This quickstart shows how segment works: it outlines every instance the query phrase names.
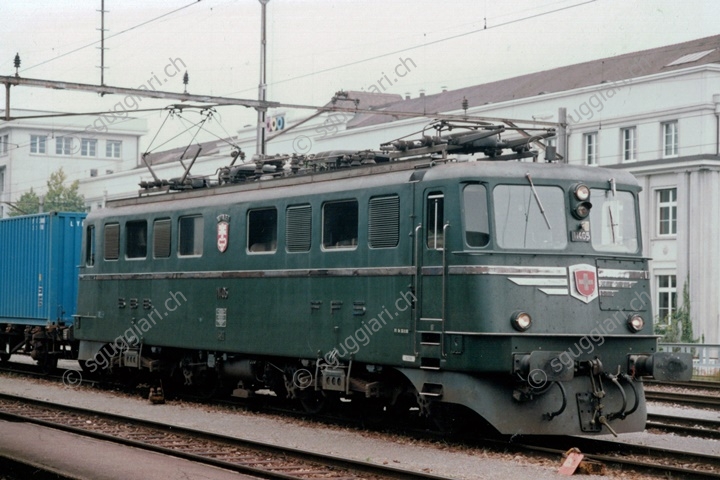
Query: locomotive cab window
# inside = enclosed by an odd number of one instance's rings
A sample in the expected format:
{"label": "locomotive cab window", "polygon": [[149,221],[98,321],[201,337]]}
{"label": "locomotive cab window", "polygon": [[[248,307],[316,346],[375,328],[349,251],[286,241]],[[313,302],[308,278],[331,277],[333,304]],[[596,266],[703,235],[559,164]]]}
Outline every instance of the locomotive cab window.
{"label": "locomotive cab window", "polygon": [[248,238],[247,247],[249,252],[254,253],[271,253],[276,251],[277,247],[277,211],[274,207],[269,209],[253,210],[249,211],[247,223],[248,227]]}
{"label": "locomotive cab window", "polygon": [[86,266],[93,266],[95,262],[95,225],[90,225],[86,228],[85,251],[85,262]]}
{"label": "locomotive cab window", "polygon": [[120,225],[117,223],[113,223],[104,225],[104,260],[117,260],[119,257],[119,241]]}
{"label": "locomotive cab window", "polygon": [[444,234],[443,230],[444,224],[444,195],[440,192],[432,192],[427,196],[426,211],[427,248],[441,250],[444,246]]}
{"label": "locomotive cab window", "polygon": [[145,258],[147,255],[147,222],[144,220],[140,221],[128,221],[125,226],[126,232],[126,258]]}
{"label": "locomotive cab window", "polygon": [[353,249],[357,247],[358,231],[358,202],[355,200],[342,201],[323,204],[323,248],[328,249]]}
{"label": "locomotive cab window", "polygon": [[635,211],[636,207],[634,196],[629,192],[618,191],[613,194],[612,190],[600,189],[591,189],[591,198],[593,206],[590,212],[590,219],[592,246],[597,251],[624,253],[636,253],[639,246]]}
{"label": "locomotive cab window", "polygon": [[204,221],[202,216],[197,215],[195,216],[180,217],[179,222],[179,229],[178,256],[198,256],[202,255],[203,247],[203,235]]}
{"label": "locomotive cab window", "polygon": [[488,245],[490,237],[489,230],[486,187],[482,185],[474,184],[466,186],[463,192],[463,213],[465,233],[465,240],[468,246],[473,247],[484,247]]}
{"label": "locomotive cab window", "polygon": [[501,248],[512,249],[560,250],[565,248],[567,244],[566,211],[565,196],[561,187],[529,185],[498,185],[493,190],[495,229],[497,243]]}
{"label": "locomotive cab window", "polygon": [[158,219],[153,222],[153,254],[154,258],[166,258],[170,257],[171,251],[171,219]]}

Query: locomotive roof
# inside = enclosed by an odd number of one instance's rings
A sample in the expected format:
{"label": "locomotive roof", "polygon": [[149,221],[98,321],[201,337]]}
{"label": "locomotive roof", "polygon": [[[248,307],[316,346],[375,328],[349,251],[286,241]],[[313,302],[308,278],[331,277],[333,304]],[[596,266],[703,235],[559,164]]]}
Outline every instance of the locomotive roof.
{"label": "locomotive roof", "polygon": [[404,184],[420,180],[424,183],[447,180],[468,181],[509,181],[527,183],[526,174],[530,174],[534,183],[541,184],[556,180],[584,182],[591,185],[606,184],[613,178],[617,185],[626,189],[641,190],[634,176],[626,171],[596,167],[576,166],[560,163],[511,162],[485,161],[455,162],[431,165],[429,158],[420,160],[404,161],[319,173],[297,175],[268,180],[251,181],[235,184],[118,200],[108,202],[106,209],[91,212],[91,217],[121,214],[143,211],[162,211],[236,203],[277,199],[291,196],[316,195],[365,190],[371,188]]}

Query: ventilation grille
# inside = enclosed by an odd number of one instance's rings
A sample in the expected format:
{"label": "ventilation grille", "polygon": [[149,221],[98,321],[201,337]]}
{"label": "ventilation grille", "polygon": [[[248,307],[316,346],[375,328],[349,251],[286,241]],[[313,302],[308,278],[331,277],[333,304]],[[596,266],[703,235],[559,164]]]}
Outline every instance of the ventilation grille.
{"label": "ventilation grille", "polygon": [[371,199],[369,209],[369,243],[371,248],[389,248],[396,247],[399,242],[399,196],[390,196]]}
{"label": "ventilation grille", "polygon": [[290,207],[287,210],[286,232],[287,252],[305,252],[310,251],[312,235],[312,210],[310,205]]}

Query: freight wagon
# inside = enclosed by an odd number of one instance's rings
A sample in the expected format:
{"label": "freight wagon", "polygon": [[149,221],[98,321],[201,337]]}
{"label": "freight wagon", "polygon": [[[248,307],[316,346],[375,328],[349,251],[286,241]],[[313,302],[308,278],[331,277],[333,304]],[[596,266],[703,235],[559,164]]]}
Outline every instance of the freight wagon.
{"label": "freight wagon", "polygon": [[45,368],[53,368],[60,357],[72,358],[77,356],[72,342],[73,317],[76,312],[78,285],[78,271],[82,239],[82,226],[86,213],[64,213],[53,212],[4,219],[0,220],[0,361],[5,361],[13,354],[28,354]]}

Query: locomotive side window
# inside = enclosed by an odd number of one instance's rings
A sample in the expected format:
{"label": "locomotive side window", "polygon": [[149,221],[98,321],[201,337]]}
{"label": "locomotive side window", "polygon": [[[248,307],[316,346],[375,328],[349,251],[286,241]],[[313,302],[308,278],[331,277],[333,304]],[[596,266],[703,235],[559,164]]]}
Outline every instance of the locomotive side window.
{"label": "locomotive side window", "polygon": [[487,198],[487,194],[485,186],[476,184],[466,186],[463,192],[463,211],[465,234],[465,239],[468,246],[475,247],[484,247],[488,245],[490,237],[489,232]]}
{"label": "locomotive side window", "polygon": [[153,254],[154,258],[166,258],[170,257],[171,249],[171,219],[156,219],[153,224]]}
{"label": "locomotive side window", "polygon": [[440,192],[431,192],[427,198],[426,211],[427,247],[431,249],[441,250],[444,245],[443,227],[444,225],[444,195]]}
{"label": "locomotive side window", "polygon": [[327,203],[323,205],[323,247],[327,249],[351,249],[356,248],[358,235],[358,202],[355,200],[344,201]]}
{"label": "locomotive side window", "polygon": [[308,205],[288,207],[286,213],[286,243],[288,252],[306,252],[310,250],[312,238],[312,207]]}
{"label": "locomotive side window", "polygon": [[93,266],[95,262],[95,225],[89,225],[86,230],[85,255],[85,261],[87,266]]}
{"label": "locomotive side window", "polygon": [[126,258],[145,258],[147,255],[147,221],[144,220],[140,221],[132,221],[126,222]]}
{"label": "locomotive side window", "polygon": [[635,209],[635,203],[633,195],[629,192],[618,191],[613,195],[612,190],[598,189],[591,189],[591,199],[593,206],[590,212],[591,235],[592,245],[596,251],[600,251],[624,253],[636,253],[639,246]]}
{"label": "locomotive side window", "polygon": [[400,217],[399,198],[396,194],[392,196],[378,197],[370,199],[369,207],[368,228],[368,240],[370,248],[390,248],[398,246],[399,242],[399,229]]}
{"label": "locomotive side window", "polygon": [[178,256],[197,256],[202,255],[203,245],[203,233],[204,221],[202,216],[194,216],[180,217],[179,222],[179,229]]}
{"label": "locomotive side window", "polygon": [[247,247],[249,252],[256,253],[264,252],[269,253],[275,252],[277,248],[277,211],[274,207],[268,209],[254,210],[248,211],[248,238]]}
{"label": "locomotive side window", "polygon": [[119,239],[120,227],[118,223],[104,225],[104,260],[117,260],[119,257]]}
{"label": "locomotive side window", "polygon": [[512,249],[528,249],[555,250],[564,249],[567,244],[566,211],[565,196],[562,189],[554,186],[536,186],[526,185],[498,185],[493,191],[495,226],[498,245],[503,248]]}

